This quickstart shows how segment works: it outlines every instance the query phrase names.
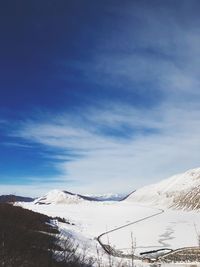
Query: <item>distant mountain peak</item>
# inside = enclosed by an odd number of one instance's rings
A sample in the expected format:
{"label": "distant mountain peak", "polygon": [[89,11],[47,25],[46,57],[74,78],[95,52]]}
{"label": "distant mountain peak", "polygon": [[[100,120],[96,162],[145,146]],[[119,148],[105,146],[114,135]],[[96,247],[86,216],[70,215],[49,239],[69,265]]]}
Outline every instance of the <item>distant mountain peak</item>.
{"label": "distant mountain peak", "polygon": [[100,194],[88,195],[88,196],[93,198],[97,200],[98,201],[121,201],[127,197],[127,194],[123,194],[111,193],[108,193],[104,194]]}
{"label": "distant mountain peak", "polygon": [[35,200],[35,204],[47,204],[45,205],[52,204],[76,204],[80,203],[84,201],[99,201],[95,199],[95,198],[82,195],[73,193],[65,190],[61,190],[55,189],[47,193],[46,195]]}
{"label": "distant mountain peak", "polygon": [[77,203],[81,202],[82,199],[79,196],[66,191],[63,191],[55,189],[47,193],[46,195],[35,200],[35,204],[47,204],[45,205],[52,204],[66,204]]}

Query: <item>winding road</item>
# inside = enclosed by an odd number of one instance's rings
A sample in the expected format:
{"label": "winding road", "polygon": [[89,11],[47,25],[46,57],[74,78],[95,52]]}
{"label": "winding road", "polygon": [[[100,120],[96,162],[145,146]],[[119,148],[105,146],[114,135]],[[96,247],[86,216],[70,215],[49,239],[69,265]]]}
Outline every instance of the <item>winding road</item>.
{"label": "winding road", "polygon": [[[165,212],[164,211],[163,209],[158,209],[158,212],[157,212],[153,214],[142,218],[132,222],[118,227],[105,232],[101,234],[97,237],[97,240],[104,250],[104,251],[110,255],[115,256],[122,257],[126,257],[126,255],[119,254],[117,255],[116,251],[109,246],[109,245],[104,244],[101,242],[101,238],[105,235],[107,235],[115,231],[117,231],[124,228],[129,226],[143,221],[159,215]],[[137,257],[138,259],[140,258],[138,257]],[[127,256],[128,258],[128,255]]]}

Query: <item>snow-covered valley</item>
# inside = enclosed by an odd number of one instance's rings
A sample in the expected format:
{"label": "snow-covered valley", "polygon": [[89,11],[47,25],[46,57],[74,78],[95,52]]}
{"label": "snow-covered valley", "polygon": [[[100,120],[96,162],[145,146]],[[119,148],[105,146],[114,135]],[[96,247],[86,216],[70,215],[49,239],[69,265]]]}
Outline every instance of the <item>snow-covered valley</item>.
{"label": "snow-covered valley", "polygon": [[[155,216],[149,217],[160,212],[157,208],[147,207],[126,201],[122,202],[107,202],[101,203],[85,201],[83,203],[75,204],[64,204],[36,205],[33,203],[24,203],[23,207],[54,217],[58,216],[66,219],[74,225],[66,224],[67,225],[61,224],[64,228],[81,235],[88,239],[88,246],[90,246],[89,241],[94,239],[103,233],[122,226],[127,226],[107,234],[101,237],[101,241],[105,244],[107,244],[109,239],[110,245],[118,250],[128,251],[131,247],[131,233],[132,233],[136,243],[136,252],[138,255],[142,252],[154,249],[166,248],[175,249],[182,247],[198,246],[198,238],[196,230],[200,232],[200,213],[191,211],[167,210]],[[147,217],[151,218],[143,219]]]}
{"label": "snow-covered valley", "polygon": [[[66,219],[69,223],[64,223],[58,222],[58,226],[64,235],[72,235],[82,248],[87,247],[89,255],[96,256],[97,249],[103,253],[103,249],[98,242],[98,237],[101,244],[108,245],[117,251],[126,255],[130,254],[134,245],[134,254],[139,257],[142,253],[154,250],[164,249],[171,250],[187,247],[199,247],[200,225],[200,214],[198,210],[194,209],[187,210],[175,207],[172,205],[177,196],[186,194],[200,182],[199,175],[200,169],[196,169],[180,175],[172,177],[156,185],[146,187],[132,194],[126,199],[122,201],[95,201],[64,191],[53,190],[43,197],[29,203],[17,203],[22,207],[54,217],[58,216]],[[199,199],[196,194],[195,199]]]}

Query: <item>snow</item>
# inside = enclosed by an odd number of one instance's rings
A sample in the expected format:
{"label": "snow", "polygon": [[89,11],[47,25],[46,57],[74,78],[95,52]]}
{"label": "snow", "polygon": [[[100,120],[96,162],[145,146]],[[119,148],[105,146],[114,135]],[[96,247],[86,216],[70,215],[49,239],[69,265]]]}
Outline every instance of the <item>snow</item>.
{"label": "snow", "polygon": [[184,195],[189,192],[194,188],[200,185],[200,168],[195,168],[197,169],[193,169],[181,174],[175,175],[158,183],[151,185],[146,186],[138,190],[130,195],[127,199],[127,201],[143,203],[152,206],[169,207],[174,204],[174,200],[178,197],[182,195]]}
{"label": "snow", "polygon": [[77,203],[75,204],[85,201],[79,196],[68,192],[57,190],[56,189],[51,191],[48,194],[43,197],[39,198],[34,201],[35,204],[68,204]]}
{"label": "snow", "polygon": [[97,200],[102,201],[120,201],[126,197],[126,194],[119,194],[111,193],[108,193],[104,194],[96,194],[92,195],[94,194],[86,195],[86,196],[97,199]]}
{"label": "snow", "polygon": [[[36,205],[33,203],[20,203],[25,208],[52,216],[59,216],[66,219],[75,225],[62,224],[61,226],[77,235],[85,238],[84,242],[88,243],[88,247],[94,247],[94,240],[103,233],[113,229],[142,219],[160,212],[161,211],[155,208],[147,207],[126,201],[122,202],[93,202],[85,201],[78,204],[64,204]],[[200,230],[200,217],[198,212],[175,211],[171,210],[165,210],[163,213],[115,231],[101,237],[101,242],[107,244],[109,239],[110,245],[118,250],[122,250],[127,253],[130,251],[131,245],[131,232],[136,242],[136,253],[138,253],[153,249],[168,248],[174,249],[188,246],[198,246],[198,241],[194,225]]]}
{"label": "snow", "polygon": [[[86,200],[77,195],[64,191],[54,190],[50,192],[44,197],[30,203],[17,203],[25,208],[54,217],[66,218],[72,224],[58,223],[59,228],[63,235],[71,235],[79,243],[81,248],[87,247],[87,254],[91,256],[97,256],[97,248],[103,256],[105,253],[96,239],[100,236],[101,243],[107,244],[119,251],[121,251],[126,254],[131,252],[131,243],[136,242],[135,254],[138,255],[142,252],[150,251],[158,249],[176,249],[184,247],[198,246],[198,233],[200,233],[200,213],[196,211],[173,210],[168,208],[174,202],[174,197],[181,193],[186,192],[200,184],[200,169],[195,169],[179,175],[176,175],[157,184],[145,187],[130,195],[126,200],[117,202],[115,201],[108,201],[102,202]],[[144,266],[144,263],[138,262],[137,266]]]}
{"label": "snow", "polygon": [[131,232],[136,243],[136,250],[135,252],[138,256],[140,252],[151,250],[166,248],[173,249],[194,246],[198,246],[198,240],[194,224],[200,229],[200,214],[193,212],[185,212],[166,210],[165,212],[159,215],[140,222],[124,228],[113,232],[106,235],[101,239],[103,243],[106,243],[109,237],[109,242],[111,246],[130,254],[131,242]]}
{"label": "snow", "polygon": [[79,227],[79,230],[85,234],[90,237],[96,237],[104,232],[120,226],[142,218],[150,215],[156,212],[154,208],[152,208],[135,205],[131,203],[119,202],[96,202],[82,201],[78,205],[74,203],[62,204],[38,205],[33,204],[35,203],[23,203],[23,207],[54,217],[58,216],[66,218],[69,221],[75,224]]}

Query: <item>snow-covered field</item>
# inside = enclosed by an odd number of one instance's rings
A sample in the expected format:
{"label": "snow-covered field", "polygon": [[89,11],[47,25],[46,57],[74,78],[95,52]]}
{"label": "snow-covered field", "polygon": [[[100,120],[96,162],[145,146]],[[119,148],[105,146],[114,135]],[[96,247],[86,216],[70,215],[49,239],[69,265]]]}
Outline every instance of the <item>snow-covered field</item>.
{"label": "snow-covered field", "polygon": [[130,252],[131,244],[131,232],[135,243],[136,243],[136,249],[135,253],[138,254],[145,251],[166,248],[174,249],[193,246],[198,246],[198,237],[196,231],[200,231],[200,214],[193,212],[186,212],[178,211],[166,210],[161,214],[159,215],[129,226],[116,231],[112,232],[104,236],[100,239],[105,243],[109,239],[110,245],[115,247],[120,250],[126,251],[127,253]]}
{"label": "snow-covered field", "polygon": [[121,226],[143,218],[150,215],[154,214],[159,211],[153,208],[136,205],[132,203],[124,202],[98,202],[82,201],[81,203],[75,204],[60,204],[40,205],[36,205],[33,203],[22,203],[23,207],[51,216],[58,216],[66,219],[75,224],[72,228],[77,228],[75,229],[88,237],[92,238],[97,237],[102,233]]}
{"label": "snow-covered field", "polygon": [[[65,218],[75,225],[61,224],[62,229],[69,231],[78,238],[82,240],[89,246],[94,246],[94,239],[105,232],[150,216],[161,211],[155,208],[146,207],[138,204],[125,201],[121,202],[97,202],[83,201],[77,204],[60,204],[36,205],[33,203],[22,203],[23,207],[52,216],[57,216]],[[165,212],[155,216],[107,234],[101,237],[102,243],[106,244],[109,242],[114,248],[128,252],[131,247],[131,232],[136,243],[136,253],[161,248],[170,248],[174,249],[189,246],[198,246],[198,240],[196,231],[200,232],[200,216],[198,212],[189,212],[181,211],[165,210]]]}

